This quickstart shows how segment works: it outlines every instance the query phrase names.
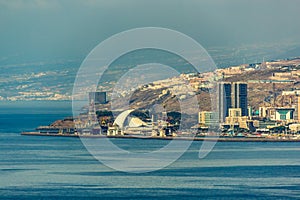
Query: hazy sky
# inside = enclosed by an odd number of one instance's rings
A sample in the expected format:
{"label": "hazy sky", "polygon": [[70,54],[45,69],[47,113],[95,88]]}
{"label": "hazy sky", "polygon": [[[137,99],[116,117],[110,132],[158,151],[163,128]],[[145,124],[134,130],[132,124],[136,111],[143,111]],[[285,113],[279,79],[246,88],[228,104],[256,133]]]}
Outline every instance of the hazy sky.
{"label": "hazy sky", "polygon": [[23,62],[75,58],[81,59],[101,41],[118,32],[137,27],[154,26],[170,28],[184,33],[192,37],[207,48],[214,46],[231,46],[235,45],[280,42],[287,40],[300,41],[300,1],[294,0],[209,0],[205,1],[195,0],[98,0],[0,0],[0,62],[13,63],[19,60]]}

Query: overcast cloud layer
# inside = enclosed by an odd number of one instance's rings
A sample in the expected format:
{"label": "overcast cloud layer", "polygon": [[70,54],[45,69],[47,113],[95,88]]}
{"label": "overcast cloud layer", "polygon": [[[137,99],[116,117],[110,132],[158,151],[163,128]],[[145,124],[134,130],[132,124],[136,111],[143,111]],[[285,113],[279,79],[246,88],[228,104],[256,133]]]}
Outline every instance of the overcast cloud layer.
{"label": "overcast cloud layer", "polygon": [[207,48],[218,46],[233,46],[266,43],[300,42],[300,36],[300,1],[292,0],[243,0],[212,0],[208,1],[154,0],[150,1],[144,0],[113,0],[105,1],[87,0],[83,1],[77,0],[0,0],[0,62],[13,63],[17,59],[24,61],[84,58],[89,51],[96,45],[113,34],[129,29],[138,27],[153,26],[169,28],[182,32],[190,36]]}

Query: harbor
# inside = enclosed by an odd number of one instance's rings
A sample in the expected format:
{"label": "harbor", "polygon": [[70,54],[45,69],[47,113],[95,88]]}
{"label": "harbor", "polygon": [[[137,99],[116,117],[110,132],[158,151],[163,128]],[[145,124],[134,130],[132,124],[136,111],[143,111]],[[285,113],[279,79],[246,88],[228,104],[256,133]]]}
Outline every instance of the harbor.
{"label": "harbor", "polygon": [[41,136],[64,137],[85,138],[114,138],[135,139],[146,139],[167,140],[185,140],[202,141],[233,142],[300,142],[300,138],[298,137],[279,137],[275,138],[257,137],[209,137],[172,137],[168,136],[164,137],[152,136],[130,135],[89,135],[67,134],[55,134],[51,133],[29,132],[22,132],[21,135],[28,136]]}

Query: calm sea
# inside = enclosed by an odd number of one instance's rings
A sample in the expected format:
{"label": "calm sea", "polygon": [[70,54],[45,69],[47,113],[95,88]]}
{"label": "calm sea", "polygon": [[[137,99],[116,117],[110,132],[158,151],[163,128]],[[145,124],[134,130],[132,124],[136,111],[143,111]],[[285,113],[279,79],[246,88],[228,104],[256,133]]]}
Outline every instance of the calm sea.
{"label": "calm sea", "polygon": [[[198,152],[201,145],[200,141],[194,142],[186,153],[178,160],[166,168],[153,172],[141,174],[134,174],[115,171],[105,166],[91,156],[78,138],[45,137],[31,136],[21,136],[19,131],[32,130],[37,126],[50,124],[53,120],[71,115],[71,102],[0,102],[0,198],[7,199],[80,199],[88,198],[111,199],[142,199],[146,198],[153,199],[291,199],[300,198],[300,143],[217,143],[213,151],[204,159],[198,159]],[[134,151],[151,149],[163,146],[167,142],[160,140],[147,140],[116,139],[112,140],[122,148]]]}

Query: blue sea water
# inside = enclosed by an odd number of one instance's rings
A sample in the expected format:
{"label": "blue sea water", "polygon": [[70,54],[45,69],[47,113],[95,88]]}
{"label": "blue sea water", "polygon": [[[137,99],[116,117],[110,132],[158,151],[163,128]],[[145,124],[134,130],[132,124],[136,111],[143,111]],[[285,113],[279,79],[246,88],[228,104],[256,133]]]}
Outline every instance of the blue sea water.
{"label": "blue sea water", "polygon": [[[197,155],[202,142],[196,140],[184,155],[170,166],[154,172],[135,174],[116,171],[100,163],[86,150],[80,139],[76,138],[25,136],[20,136],[20,131],[27,130],[33,130],[36,126],[48,124],[57,119],[71,115],[71,102],[1,102],[0,108],[0,198],[5,199],[83,199],[87,198],[110,199],[239,199],[300,199],[300,143],[217,143],[212,152],[205,158],[200,160]],[[167,141],[155,140],[113,139],[113,142],[122,148],[133,151],[154,149],[163,146]]]}

